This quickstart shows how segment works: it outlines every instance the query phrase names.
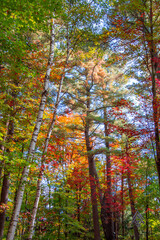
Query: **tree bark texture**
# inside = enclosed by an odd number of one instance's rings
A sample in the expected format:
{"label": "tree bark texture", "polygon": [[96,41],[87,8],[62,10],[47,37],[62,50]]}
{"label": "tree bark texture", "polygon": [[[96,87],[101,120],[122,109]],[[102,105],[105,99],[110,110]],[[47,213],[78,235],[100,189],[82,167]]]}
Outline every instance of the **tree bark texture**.
{"label": "tree bark texture", "polygon": [[101,209],[101,216],[102,224],[106,240],[113,240],[113,232],[112,225],[113,227],[112,216],[112,202],[111,204],[112,199],[111,182],[111,161],[109,151],[109,142],[107,138],[109,137],[109,133],[107,121],[107,115],[105,107],[104,109],[104,123],[105,139],[105,145],[108,150],[108,153],[106,153],[106,166],[107,184],[107,188],[105,191],[102,202]]}
{"label": "tree bark texture", "polygon": [[157,52],[156,40],[154,36],[155,35],[154,28],[155,21],[153,18],[154,14],[153,9],[153,0],[149,0],[149,6],[150,10],[148,15],[149,19],[149,25],[148,30],[147,27],[145,24],[145,22],[143,19],[143,26],[145,29],[146,27],[147,31],[143,30],[144,38],[148,45],[150,62],[151,63],[147,62],[147,67],[149,70],[152,83],[152,106],[153,112],[154,132],[155,138],[156,152],[156,165],[158,174],[159,182],[159,187],[160,185],[160,145],[159,126],[159,110],[160,106],[158,101],[156,87],[156,76],[158,80],[160,76],[160,75],[158,72],[160,68],[160,59]]}
{"label": "tree bark texture", "polygon": [[121,182],[121,204],[122,208],[121,219],[122,233],[122,234],[123,239],[125,235],[125,231],[124,218],[124,174],[122,169]]}
{"label": "tree bark texture", "polygon": [[[1,193],[0,206],[2,206],[2,208],[0,212],[0,240],[3,236],[4,228],[6,212],[6,207],[8,200],[9,188],[10,170],[8,169],[9,165],[8,167],[9,164],[4,167],[4,173],[2,186]],[[9,142],[11,139],[14,133],[14,122],[11,120],[8,122],[7,129],[8,127],[7,132],[5,139],[5,141]],[[3,152],[5,149],[3,145],[2,150]],[[7,149],[6,150],[9,154],[9,149]]]}
{"label": "tree bark texture", "polygon": [[[100,240],[100,231],[99,222],[98,207],[97,198],[96,185],[95,172],[94,159],[93,155],[89,154],[88,155],[89,173],[90,182],[91,196],[92,209],[93,219],[94,235],[94,239],[96,240]],[[89,132],[90,122],[88,114],[88,110],[86,116],[85,130],[85,134],[86,146],[87,152],[90,152],[92,149],[89,136]],[[90,89],[88,88],[86,88],[87,92],[87,104],[86,102],[87,110],[91,109],[90,108]]]}
{"label": "tree bark texture", "polygon": [[[127,176],[128,184],[129,193],[130,203],[131,208],[132,220],[134,216],[136,212],[136,210],[134,200],[133,189],[131,181],[130,173],[130,169],[128,166],[128,172]],[[133,226],[134,230],[135,240],[139,240],[140,239],[139,232],[137,225],[133,222]],[[128,149],[128,142],[126,145],[126,151],[127,163],[129,167],[130,165],[130,163]]]}
{"label": "tree bark texture", "polygon": [[151,23],[151,47],[150,51],[151,59],[151,70],[152,86],[152,90],[153,102],[152,100],[153,111],[154,129],[155,134],[156,152],[156,163],[158,175],[159,181],[159,187],[160,185],[160,144],[159,127],[159,113],[158,115],[159,109],[159,103],[157,98],[156,87],[156,73],[158,70],[156,62],[155,64],[156,54],[154,50],[155,48],[153,38],[153,31],[152,16],[152,12],[151,10],[151,15],[150,19]]}
{"label": "tree bark texture", "polygon": [[[42,122],[43,115],[45,107],[47,95],[48,94],[49,82],[50,75],[53,62],[54,52],[54,41],[55,37],[54,32],[54,21],[52,24],[51,36],[50,49],[49,59],[46,73],[44,83],[44,88],[42,93],[41,100],[39,108],[39,110],[35,126],[29,148],[28,152],[27,161],[29,164],[35,149],[37,139]],[[7,235],[7,240],[13,240],[14,238],[15,233],[18,221],[18,219],[22,203],[25,186],[26,179],[28,175],[29,171],[29,166],[25,166],[23,170],[19,186],[18,187],[16,195],[14,207],[10,224]]]}
{"label": "tree bark texture", "polygon": [[1,200],[0,204],[2,207],[0,214],[0,240],[3,236],[4,227],[5,221],[6,211],[6,207],[8,200],[9,186],[9,182],[10,174],[9,172],[5,174],[3,178],[3,182],[1,194]]}
{"label": "tree bark texture", "polygon": [[[7,129],[6,134],[3,139],[3,142],[6,142],[8,135],[9,130],[10,120],[8,119],[6,123],[6,127]],[[4,161],[2,159],[0,162],[0,180],[2,176],[2,170],[4,165]],[[4,153],[5,148],[3,144],[1,144],[0,147],[0,152],[2,156]]]}
{"label": "tree bark texture", "polygon": [[53,114],[52,120],[48,130],[47,136],[45,140],[44,150],[43,153],[41,163],[41,167],[40,172],[38,177],[37,186],[36,197],[34,203],[33,212],[32,212],[30,224],[29,231],[28,239],[31,240],[33,236],[34,227],[35,223],[36,216],[38,208],[40,196],[41,194],[41,186],[42,178],[44,170],[44,167],[43,167],[45,160],[45,154],[47,153],[49,141],[53,128],[55,123],[57,111],[58,106],[60,98],[60,94],[62,89],[62,87],[64,76],[62,76],[58,91],[57,98],[54,111]]}
{"label": "tree bark texture", "polygon": [[[58,90],[55,106],[53,114],[51,123],[48,130],[47,136],[45,140],[44,148],[42,156],[41,164],[43,167],[45,160],[45,155],[47,152],[50,138],[52,133],[56,118],[58,106],[60,101],[60,97],[62,89],[64,79],[65,75],[65,70],[64,68],[64,73],[62,74],[61,79]],[[31,240],[33,236],[34,227],[35,223],[36,216],[38,208],[41,191],[41,186],[42,178],[44,170],[44,169],[45,168],[41,167],[37,183],[37,187],[36,196],[34,204],[33,211],[31,217],[30,225],[29,229],[28,240]],[[69,51],[67,46],[67,54],[66,61],[66,65],[68,64],[69,56]]]}
{"label": "tree bark texture", "polygon": [[[132,218],[133,218],[136,212],[135,204],[134,202],[133,191],[131,181],[129,174],[128,175],[128,182],[129,194],[131,209]],[[139,234],[138,228],[134,222],[133,224],[135,239],[135,240],[139,240],[140,239]]]}

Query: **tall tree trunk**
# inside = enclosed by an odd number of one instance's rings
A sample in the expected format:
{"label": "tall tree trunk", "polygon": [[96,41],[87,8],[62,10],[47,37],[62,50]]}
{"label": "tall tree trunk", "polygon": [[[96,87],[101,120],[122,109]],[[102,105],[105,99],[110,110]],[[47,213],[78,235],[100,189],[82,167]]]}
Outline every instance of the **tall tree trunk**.
{"label": "tall tree trunk", "polygon": [[51,135],[55,122],[57,111],[58,106],[60,98],[60,94],[62,89],[62,87],[64,76],[62,76],[58,91],[57,98],[53,115],[52,120],[50,126],[48,130],[47,136],[45,142],[42,158],[41,163],[41,167],[40,172],[38,177],[37,186],[36,196],[34,204],[33,211],[31,217],[30,225],[29,230],[29,236],[28,238],[29,240],[32,239],[36,215],[37,213],[38,207],[41,191],[41,186],[42,178],[44,170],[45,156],[47,152],[49,141]]}
{"label": "tall tree trunk", "polygon": [[[148,201],[146,204],[146,210],[145,208],[146,212],[146,240],[149,240],[149,214],[148,210],[149,206],[148,205]],[[146,199],[146,201],[147,201],[147,200]]]}
{"label": "tall tree trunk", "polygon": [[[9,130],[9,125],[10,123],[9,118],[6,123],[6,130],[7,128],[6,133],[3,139],[3,143],[5,143],[7,139]],[[2,159],[0,162],[0,180],[1,180],[3,165],[4,167],[4,162]],[[5,148],[3,144],[0,144],[0,154],[3,156]]]}
{"label": "tall tree trunk", "polygon": [[106,108],[104,108],[104,120],[105,140],[105,145],[108,150],[108,151],[106,154],[106,166],[107,184],[107,189],[104,194],[101,207],[101,216],[102,224],[106,240],[113,240],[113,232],[112,225],[113,227],[112,216],[112,206],[111,201],[112,197],[111,184],[111,161],[109,151],[109,142],[107,138],[109,137],[109,133],[107,121],[107,115]]}
{"label": "tall tree trunk", "polygon": [[[48,130],[47,136],[45,140],[44,148],[42,156],[41,165],[43,166],[45,162],[45,156],[47,152],[48,148],[49,141],[52,133],[56,118],[58,106],[60,101],[60,97],[62,89],[64,79],[65,75],[65,67],[64,69],[64,73],[62,73],[61,80],[59,84],[55,106],[53,114],[51,123]],[[28,234],[29,234],[28,240],[32,239],[33,235],[34,226],[35,224],[35,220],[38,208],[41,191],[41,186],[42,178],[44,170],[44,169],[45,168],[41,167],[37,183],[37,187],[36,196],[34,204],[33,211],[31,217],[30,225]],[[68,64],[69,56],[69,45],[67,45],[67,50],[66,65]],[[67,42],[68,44],[68,41]]]}
{"label": "tall tree trunk", "polygon": [[93,156],[88,156],[89,170],[90,185],[91,193],[92,210],[93,216],[94,235],[94,239],[96,240],[100,240],[100,232],[99,221],[98,208],[97,197],[96,186],[96,182],[94,174],[94,160]]}
{"label": "tall tree trunk", "polygon": [[[64,230],[65,240],[69,239],[68,238],[68,231],[69,233],[68,228],[68,222],[66,218]],[[68,213],[68,209],[67,211],[68,207],[68,198],[66,198],[65,205],[66,211],[65,209],[65,214],[67,217]],[[66,195],[69,195],[69,190],[64,191],[68,194]]]}
{"label": "tall tree trunk", "polygon": [[5,221],[6,209],[6,205],[8,201],[9,185],[9,181],[10,173],[8,172],[7,174],[7,171],[4,175],[3,180],[3,184],[1,194],[1,198],[0,205],[4,207],[0,212],[0,239],[2,239],[3,235]]}
{"label": "tall tree trunk", "polygon": [[[96,240],[100,240],[100,230],[99,223],[98,206],[97,199],[96,184],[95,173],[94,158],[92,154],[88,154],[89,173],[91,196],[92,209],[93,219],[94,235],[94,239]],[[90,100],[90,90],[87,86],[86,88],[87,98],[87,102],[86,106],[87,106],[86,120],[85,125],[85,134],[86,146],[87,152],[90,152],[92,149],[89,136],[90,121],[89,118]]]}
{"label": "tall tree trunk", "polygon": [[[44,83],[44,88],[42,93],[41,100],[39,108],[39,110],[35,126],[29,148],[28,152],[27,161],[29,164],[30,162],[33,154],[35,150],[37,139],[41,125],[47,97],[49,85],[49,80],[51,71],[52,63],[53,65],[54,49],[54,38],[55,40],[54,31],[54,21],[52,24],[51,36],[50,49],[49,59],[45,78]],[[9,240],[13,240],[14,238],[15,233],[17,225],[19,215],[22,203],[25,186],[26,179],[28,175],[29,171],[29,166],[25,166],[23,169],[22,175],[16,195],[14,207],[12,216],[6,239]]]}
{"label": "tall tree trunk", "polygon": [[[5,207],[3,208],[1,212],[0,210],[0,240],[3,236],[4,228],[6,212],[6,207],[8,200],[9,189],[9,185],[10,171],[8,170],[9,164],[4,167],[4,173],[2,186],[1,193],[0,205]],[[8,124],[8,130],[6,135],[6,139],[4,139],[8,142],[10,141],[14,133],[14,123],[11,119]],[[5,150],[3,146],[2,149],[3,152]],[[9,153],[9,149],[7,149],[8,154]]]}
{"label": "tall tree trunk", "polygon": [[58,233],[57,240],[60,240],[60,237],[61,233],[60,235],[61,231],[61,218],[60,214],[61,210],[61,197],[59,193],[59,200],[58,198],[59,202],[59,209],[58,222],[59,226],[58,224]]}
{"label": "tall tree trunk", "polygon": [[[128,184],[129,194],[131,209],[132,219],[133,219],[136,212],[136,210],[134,200],[133,189],[131,181],[130,172],[130,162],[128,150],[128,142],[126,145],[126,151],[127,163],[129,167],[128,168],[128,172],[127,176]],[[134,230],[135,240],[139,240],[140,239],[139,232],[138,228],[134,221],[133,222],[133,226]]]}
{"label": "tall tree trunk", "polygon": [[124,177],[123,173],[124,174],[122,169],[121,183],[121,204],[122,208],[121,219],[122,231],[122,235],[123,239],[125,235],[125,231],[124,218]]}
{"label": "tall tree trunk", "polygon": [[[159,127],[159,116],[158,112],[159,108],[159,103],[157,98],[156,87],[156,74],[158,70],[158,64],[156,63],[159,58],[158,57],[156,51],[156,47],[154,41],[154,35],[153,10],[153,5],[152,7],[153,2],[152,1],[154,0],[150,0],[150,17],[149,15],[150,21],[150,37],[149,44],[150,50],[151,66],[151,70],[152,88],[152,93],[153,99],[152,103],[153,109],[154,130],[155,134],[156,152],[156,163],[158,175],[159,181],[159,187],[160,185],[160,144]],[[157,61],[156,59],[157,57]]]}
{"label": "tall tree trunk", "polygon": [[[81,184],[82,183],[78,184],[77,189],[78,193],[77,194],[77,219],[79,223],[80,221],[80,216],[81,218],[80,214],[81,212],[80,211],[81,197],[81,193],[82,187],[81,189]],[[78,232],[78,235],[80,238],[79,234]]]}
{"label": "tall tree trunk", "polygon": [[146,240],[149,240],[149,210],[148,212],[149,205],[149,201],[148,186],[148,176],[149,164],[149,160],[147,157],[147,161],[146,176],[146,184],[145,188],[147,189],[145,189],[146,193],[146,205],[145,209],[146,213]]}
{"label": "tall tree trunk", "polygon": [[[134,201],[133,192],[130,176],[130,174],[128,174],[128,178],[127,179],[128,181],[129,195],[131,208],[132,220],[136,212],[135,204]],[[139,234],[138,228],[136,224],[133,222],[133,226],[134,230],[135,240],[139,240],[140,239]]]}

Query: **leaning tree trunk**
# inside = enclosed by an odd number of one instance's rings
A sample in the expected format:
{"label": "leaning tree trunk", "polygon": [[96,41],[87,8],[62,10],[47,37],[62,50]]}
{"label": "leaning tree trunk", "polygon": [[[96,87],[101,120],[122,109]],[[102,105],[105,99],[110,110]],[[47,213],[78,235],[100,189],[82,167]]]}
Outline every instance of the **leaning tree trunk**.
{"label": "leaning tree trunk", "polygon": [[[38,209],[39,201],[41,193],[41,186],[42,178],[44,170],[44,167],[41,167],[44,165],[45,159],[45,154],[47,153],[48,147],[49,142],[50,138],[55,122],[57,111],[58,106],[60,101],[60,97],[62,89],[64,79],[65,75],[65,67],[64,69],[64,73],[62,73],[61,80],[60,82],[56,100],[55,107],[53,114],[52,120],[49,128],[48,131],[44,146],[44,150],[42,155],[41,166],[40,172],[38,177],[37,186],[36,196],[33,208],[33,210],[31,218],[30,225],[28,233],[28,238],[29,240],[32,239],[33,235],[34,228],[37,211]],[[69,56],[69,44],[67,40],[67,50],[66,65],[68,64]]]}
{"label": "leaning tree trunk", "polygon": [[58,90],[56,102],[55,107],[53,114],[52,120],[50,126],[48,130],[47,136],[45,142],[44,149],[41,162],[41,167],[40,172],[38,177],[37,186],[36,196],[34,204],[33,211],[31,217],[31,218],[28,235],[28,240],[31,240],[33,236],[33,232],[35,223],[36,216],[38,208],[39,201],[41,192],[41,186],[42,178],[44,170],[44,167],[43,167],[45,160],[45,156],[47,152],[48,148],[49,141],[54,125],[56,117],[58,105],[59,105],[60,97],[61,92],[64,78],[64,76],[63,74],[59,85],[59,90]]}
{"label": "leaning tree trunk", "polygon": [[[42,93],[41,100],[39,108],[39,110],[35,126],[32,136],[28,152],[27,161],[29,163],[30,163],[32,156],[34,152],[37,140],[37,139],[41,125],[44,111],[48,92],[49,84],[49,80],[51,71],[52,63],[53,65],[54,49],[54,37],[55,39],[54,32],[54,21],[52,24],[51,37],[50,48],[50,52],[48,64],[45,78],[44,83],[44,88]],[[22,203],[25,186],[26,179],[28,175],[29,171],[29,166],[24,166],[21,178],[16,194],[14,208],[10,224],[8,231],[6,240],[13,240],[14,238],[15,233],[18,221],[18,219]]]}
{"label": "leaning tree trunk", "polygon": [[[88,154],[89,173],[90,184],[91,194],[92,209],[93,219],[94,235],[94,239],[96,240],[100,240],[100,232],[99,221],[98,208],[97,199],[96,184],[95,173],[94,158],[92,154]],[[87,109],[85,128],[85,134],[86,146],[87,152],[90,152],[92,149],[90,142],[89,133],[90,122],[88,114],[88,112],[90,108],[90,90],[87,88]]]}

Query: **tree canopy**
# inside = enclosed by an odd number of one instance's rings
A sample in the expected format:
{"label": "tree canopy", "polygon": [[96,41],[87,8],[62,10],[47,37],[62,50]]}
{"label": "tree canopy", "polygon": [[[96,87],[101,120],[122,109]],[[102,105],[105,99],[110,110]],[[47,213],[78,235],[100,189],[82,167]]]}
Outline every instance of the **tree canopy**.
{"label": "tree canopy", "polygon": [[160,223],[159,215],[160,205],[159,189],[160,185],[160,140],[159,136],[160,96],[160,14],[159,1],[155,0],[110,0],[106,1],[90,0],[39,0],[35,1],[3,0],[1,4],[0,25],[0,165],[0,239],[4,240],[37,239],[68,240],[72,239],[95,240],[133,239],[138,240],[160,239],[159,227]]}

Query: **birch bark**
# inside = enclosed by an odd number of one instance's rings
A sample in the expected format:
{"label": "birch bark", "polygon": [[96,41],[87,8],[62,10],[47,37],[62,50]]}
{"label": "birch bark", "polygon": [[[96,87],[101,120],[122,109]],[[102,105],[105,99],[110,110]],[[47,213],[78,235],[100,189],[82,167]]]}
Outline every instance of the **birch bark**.
{"label": "birch bark", "polygon": [[[48,146],[52,131],[55,123],[57,112],[58,106],[60,101],[60,97],[62,89],[63,83],[64,80],[66,67],[64,69],[64,73],[62,74],[57,95],[56,103],[55,104],[55,108],[53,114],[51,123],[48,130],[47,136],[45,140],[44,148],[42,156],[41,165],[43,165],[45,161],[45,156],[47,152],[48,148]],[[41,167],[38,178],[37,185],[36,197],[34,203],[33,210],[30,223],[29,229],[28,240],[31,240],[33,236],[34,227],[35,223],[36,216],[38,208],[40,196],[41,194],[41,186],[42,178],[44,170],[45,169]],[[69,56],[69,43],[67,38],[67,50],[66,65],[68,64]]]}
{"label": "birch bark", "polygon": [[[36,196],[35,200],[32,214],[30,223],[29,232],[28,240],[31,240],[33,236],[33,232],[35,223],[36,216],[38,208],[39,201],[41,193],[41,186],[42,178],[44,170],[43,166],[42,168],[41,166],[40,172],[38,177],[37,186]],[[52,120],[50,126],[48,130],[47,136],[45,142],[43,154],[41,162],[41,165],[43,165],[45,161],[45,155],[47,152],[49,141],[54,125],[56,117],[58,105],[59,105],[60,96],[62,88],[64,78],[64,74],[61,79],[57,96],[57,98],[53,115]]]}
{"label": "birch bark", "polygon": [[[54,30],[54,20],[52,23],[51,36],[50,47],[50,51],[48,63],[48,64],[44,81],[44,86],[41,98],[40,107],[39,105],[39,110],[35,126],[29,148],[27,157],[27,161],[29,164],[31,160],[34,152],[39,132],[42,122],[43,115],[45,107],[49,86],[49,81],[51,70],[52,64],[53,66],[54,48],[55,35]],[[23,168],[23,170],[19,186],[17,190],[14,207],[10,224],[8,231],[6,240],[13,240],[14,238],[15,233],[18,221],[18,219],[22,203],[25,186],[26,179],[28,175],[29,171],[29,165]]]}

